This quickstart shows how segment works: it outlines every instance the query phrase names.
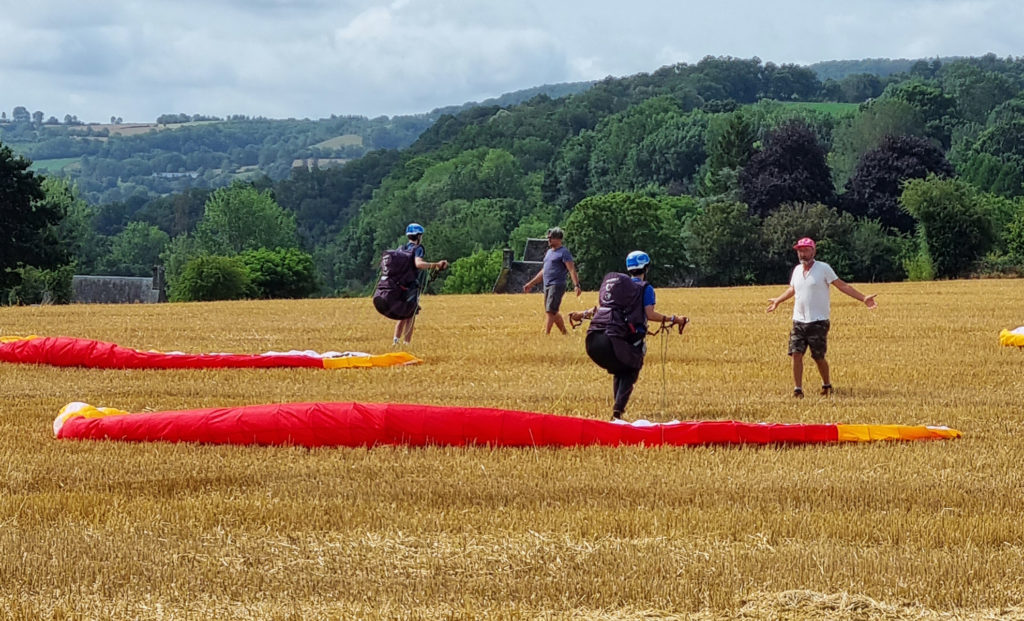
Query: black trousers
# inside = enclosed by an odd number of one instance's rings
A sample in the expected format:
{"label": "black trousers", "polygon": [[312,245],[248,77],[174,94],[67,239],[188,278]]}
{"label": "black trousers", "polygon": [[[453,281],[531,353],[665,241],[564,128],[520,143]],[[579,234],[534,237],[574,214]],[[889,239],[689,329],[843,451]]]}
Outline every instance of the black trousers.
{"label": "black trousers", "polygon": [[[613,375],[614,412],[623,413],[632,393],[634,385],[638,379],[640,368],[631,366],[622,361],[616,354],[614,340],[603,332],[589,332],[586,338],[586,351],[590,358],[597,364]],[[633,347],[627,343],[620,343],[619,347]]]}

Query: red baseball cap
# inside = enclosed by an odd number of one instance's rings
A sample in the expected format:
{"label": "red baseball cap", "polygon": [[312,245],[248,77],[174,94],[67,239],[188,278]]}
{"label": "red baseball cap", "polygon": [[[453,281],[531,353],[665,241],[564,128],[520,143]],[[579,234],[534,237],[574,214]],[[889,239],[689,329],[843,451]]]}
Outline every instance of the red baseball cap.
{"label": "red baseball cap", "polygon": [[807,248],[816,249],[816,245],[814,240],[808,237],[804,237],[797,241],[793,248],[796,249],[803,248]]}

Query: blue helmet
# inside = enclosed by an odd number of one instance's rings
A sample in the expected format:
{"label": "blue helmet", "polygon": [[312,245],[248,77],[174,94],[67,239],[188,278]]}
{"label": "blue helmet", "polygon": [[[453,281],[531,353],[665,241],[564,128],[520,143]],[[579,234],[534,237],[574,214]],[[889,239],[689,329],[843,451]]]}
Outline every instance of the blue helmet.
{"label": "blue helmet", "polygon": [[637,250],[629,253],[626,258],[626,266],[627,270],[637,270],[646,267],[651,261],[649,255],[642,251]]}
{"label": "blue helmet", "polygon": [[424,233],[424,227],[417,223],[412,223],[407,226],[406,231],[407,236],[415,235],[419,235]]}

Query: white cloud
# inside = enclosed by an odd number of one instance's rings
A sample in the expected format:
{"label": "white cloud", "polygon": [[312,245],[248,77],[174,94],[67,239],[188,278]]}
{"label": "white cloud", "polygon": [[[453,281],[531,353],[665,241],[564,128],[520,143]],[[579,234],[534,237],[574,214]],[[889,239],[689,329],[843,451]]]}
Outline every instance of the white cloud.
{"label": "white cloud", "polygon": [[1024,5],[1010,0],[799,1],[723,0],[709,5],[652,0],[624,4],[619,0],[526,0],[498,3],[471,0],[197,0],[110,1],[100,4],[53,0],[8,5],[0,25],[0,110],[22,105],[61,117],[67,112],[92,121],[115,115],[134,120],[150,120],[165,112],[309,117],[354,113],[370,115],[419,112],[546,83],[592,79],[650,71],[674,62],[694,62],[706,55],[754,56],[779,63],[867,57],[928,57],[938,55],[1021,54],[1020,41],[1024,40]]}

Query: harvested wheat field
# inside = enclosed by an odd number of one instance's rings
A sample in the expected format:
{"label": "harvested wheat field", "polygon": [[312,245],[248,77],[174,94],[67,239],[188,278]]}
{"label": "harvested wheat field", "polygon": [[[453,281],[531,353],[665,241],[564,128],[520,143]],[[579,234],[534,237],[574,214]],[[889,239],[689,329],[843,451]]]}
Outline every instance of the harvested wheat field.
{"label": "harvested wheat field", "polygon": [[[659,290],[659,310],[691,316],[685,336],[651,337],[647,362],[627,413],[628,418],[950,425],[965,433],[953,441],[783,447],[510,449],[452,448],[307,449],[54,440],[50,426],[60,407],[76,400],[133,411],[297,401],[387,401],[498,407],[603,418],[611,412],[611,379],[583,353],[583,331],[544,338],[541,296],[428,296],[411,348],[426,364],[395,369],[311,370],[114,371],[0,364],[0,559],[0,617],[12,619],[665,618],[929,618],[1024,618],[1024,441],[1021,430],[1024,351],[998,346],[998,330],[1024,324],[1023,286],[1018,280],[859,285],[880,295],[875,312],[834,291],[830,350],[835,396],[817,397],[817,371],[808,363],[805,400],[794,401],[785,349],[792,302],[770,316],[763,309],[781,287]],[[140,349],[251,353],[292,349],[388,351],[393,323],[377,315],[367,299],[63,307],[0,308],[2,335],[64,335],[105,340]],[[581,309],[596,297],[593,292],[563,302],[563,310]]]}

